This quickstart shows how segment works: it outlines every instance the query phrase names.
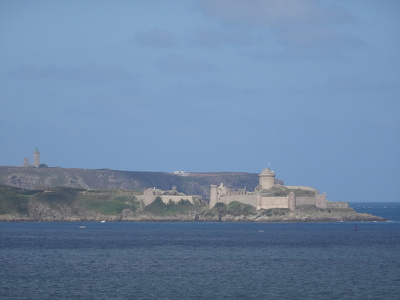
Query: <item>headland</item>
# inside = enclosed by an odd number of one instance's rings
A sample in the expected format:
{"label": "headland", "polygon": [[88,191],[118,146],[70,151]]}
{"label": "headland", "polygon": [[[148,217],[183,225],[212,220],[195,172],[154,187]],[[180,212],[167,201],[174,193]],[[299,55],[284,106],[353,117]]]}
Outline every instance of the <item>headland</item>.
{"label": "headland", "polygon": [[[378,221],[383,222],[387,220],[376,216],[358,213],[348,206],[347,202],[334,202],[327,200],[326,195],[311,187],[299,186],[285,186],[282,180],[275,178],[275,173],[269,169],[265,169],[259,174],[234,172],[218,173],[199,173],[175,172],[171,173],[118,171],[106,169],[97,170],[38,167],[26,167],[0,167],[0,221],[31,221],[35,222],[84,221],[169,222],[348,222]],[[37,158],[36,165],[40,162]]]}

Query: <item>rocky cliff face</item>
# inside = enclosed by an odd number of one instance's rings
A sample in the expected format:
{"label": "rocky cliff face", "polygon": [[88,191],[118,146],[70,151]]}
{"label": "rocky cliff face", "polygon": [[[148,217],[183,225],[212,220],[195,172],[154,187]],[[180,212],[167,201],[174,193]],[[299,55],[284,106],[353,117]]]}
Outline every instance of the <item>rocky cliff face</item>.
{"label": "rocky cliff face", "polygon": [[60,186],[90,189],[116,189],[139,190],[155,187],[164,190],[169,190],[175,185],[179,191],[189,195],[201,195],[205,197],[209,194],[210,184],[218,184],[222,182],[230,188],[245,187],[252,191],[258,183],[258,174],[229,172],[225,173],[192,173],[187,177],[178,176],[170,173],[154,172],[121,171],[109,170],[51,168],[9,167],[0,167],[0,184],[26,189],[30,189],[60,187]]}

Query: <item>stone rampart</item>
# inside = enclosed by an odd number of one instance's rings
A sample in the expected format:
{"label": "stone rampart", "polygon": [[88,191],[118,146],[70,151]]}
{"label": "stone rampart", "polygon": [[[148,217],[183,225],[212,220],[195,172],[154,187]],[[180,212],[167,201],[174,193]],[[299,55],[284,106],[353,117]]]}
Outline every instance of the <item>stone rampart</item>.
{"label": "stone rampart", "polygon": [[317,194],[315,197],[315,206],[319,208],[326,209],[328,204],[328,200],[326,198],[326,194],[324,193],[322,194]]}
{"label": "stone rampart", "polygon": [[286,196],[284,197],[261,197],[260,202],[257,208],[258,209],[264,209],[283,208],[289,208],[288,197]]}
{"label": "stone rampart", "polygon": [[302,205],[314,205],[316,204],[316,200],[315,197],[296,197],[296,204],[297,206]]}
{"label": "stone rampart", "polygon": [[223,203],[228,204],[231,202],[235,201],[240,202],[246,204],[253,205],[251,206],[257,207],[257,195],[237,195],[233,194],[225,197],[221,197],[219,202],[225,202]]}
{"label": "stone rampart", "polygon": [[152,194],[146,194],[142,195],[138,195],[137,197],[139,201],[143,201],[143,204],[147,206],[148,205],[150,204],[155,200],[156,196]]}
{"label": "stone rampart", "polygon": [[290,186],[284,185],[284,187],[290,189],[294,190],[298,189],[303,190],[316,192],[317,190],[314,188],[306,186]]}

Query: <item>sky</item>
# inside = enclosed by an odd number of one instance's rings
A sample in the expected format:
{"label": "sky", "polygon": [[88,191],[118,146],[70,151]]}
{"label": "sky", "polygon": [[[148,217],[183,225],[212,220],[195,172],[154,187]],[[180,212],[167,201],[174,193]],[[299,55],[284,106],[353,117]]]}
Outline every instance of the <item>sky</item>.
{"label": "sky", "polygon": [[51,167],[173,172],[179,170],[190,172],[240,172],[259,173],[268,166],[288,185],[303,185],[315,187],[332,201],[400,201],[398,191],[400,160],[400,0],[221,0],[81,1],[0,1],[0,166],[19,166],[27,156],[33,164],[33,152],[37,146],[41,154],[41,162]]}

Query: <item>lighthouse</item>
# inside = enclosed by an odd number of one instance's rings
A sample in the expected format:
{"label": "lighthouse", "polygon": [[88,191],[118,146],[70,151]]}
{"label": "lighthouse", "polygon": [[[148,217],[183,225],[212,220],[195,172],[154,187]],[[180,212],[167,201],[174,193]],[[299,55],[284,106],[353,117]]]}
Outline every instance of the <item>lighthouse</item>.
{"label": "lighthouse", "polygon": [[34,164],[32,164],[36,167],[39,167],[40,163],[40,151],[39,153],[38,148],[36,148],[34,152]]}

